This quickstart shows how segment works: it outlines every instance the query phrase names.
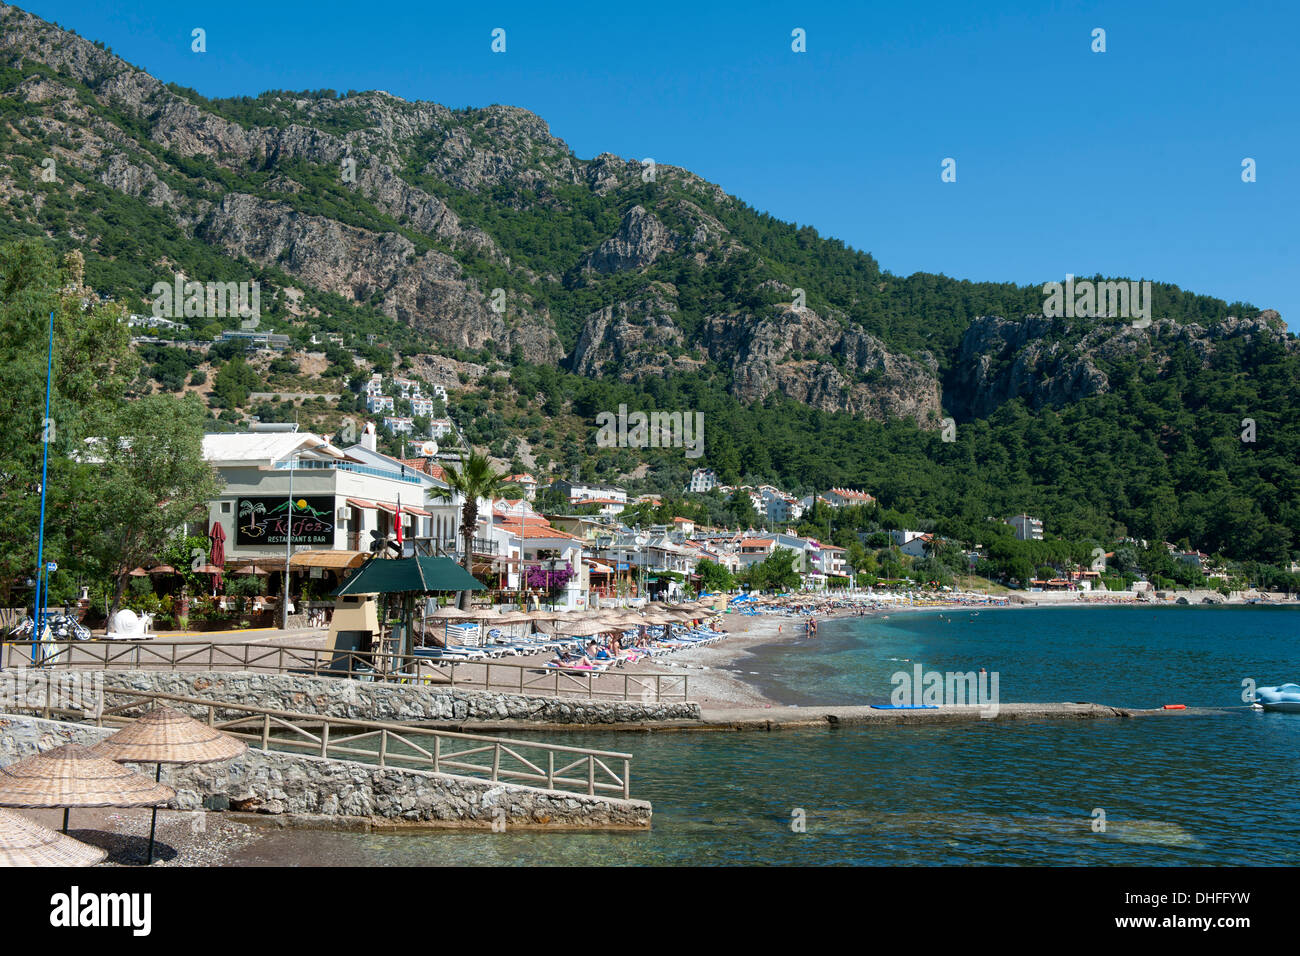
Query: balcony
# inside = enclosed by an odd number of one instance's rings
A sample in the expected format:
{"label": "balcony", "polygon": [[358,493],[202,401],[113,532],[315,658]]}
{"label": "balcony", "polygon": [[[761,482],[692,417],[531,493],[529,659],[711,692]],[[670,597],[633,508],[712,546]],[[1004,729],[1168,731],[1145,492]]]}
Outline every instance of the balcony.
{"label": "balcony", "polygon": [[[492,540],[475,537],[472,541],[473,553],[477,555],[491,556],[499,554],[499,543]],[[463,538],[459,536],[446,536],[435,541],[440,550],[458,552],[463,545]]]}
{"label": "balcony", "polygon": [[420,485],[420,478],[412,475],[404,475],[397,471],[358,464],[333,460],[302,459],[292,462],[277,462],[274,467],[278,470],[339,470],[404,482],[415,485]]}

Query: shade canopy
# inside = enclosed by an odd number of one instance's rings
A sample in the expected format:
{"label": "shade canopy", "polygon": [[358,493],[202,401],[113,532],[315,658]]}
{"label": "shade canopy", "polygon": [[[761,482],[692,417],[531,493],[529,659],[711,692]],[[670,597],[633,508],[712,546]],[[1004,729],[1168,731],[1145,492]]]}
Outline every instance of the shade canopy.
{"label": "shade canopy", "polygon": [[239,575],[269,576],[269,572],[258,568],[250,564],[236,569],[233,573]]}
{"label": "shade canopy", "polygon": [[171,787],[150,780],[81,745],[70,743],[0,768],[0,806],[27,808],[71,807],[138,807],[164,805],[176,795]]}
{"label": "shade canopy", "polygon": [[403,592],[462,591],[485,590],[484,586],[452,559],[445,557],[416,556],[398,559],[373,558],[334,592],[335,596]]}
{"label": "shade canopy", "polygon": [[248,750],[245,743],[170,708],[160,707],[151,710],[91,749],[97,754],[117,762],[189,764],[206,763],[233,759]]}
{"label": "shade canopy", "polygon": [[87,845],[48,828],[17,813],[0,808],[0,867],[51,867],[92,866],[106,859],[107,851],[101,848]]}
{"label": "shade canopy", "polygon": [[364,564],[368,557],[368,552],[346,550],[307,550],[293,553],[290,565],[296,568],[305,567],[318,567],[336,570],[356,568]]}

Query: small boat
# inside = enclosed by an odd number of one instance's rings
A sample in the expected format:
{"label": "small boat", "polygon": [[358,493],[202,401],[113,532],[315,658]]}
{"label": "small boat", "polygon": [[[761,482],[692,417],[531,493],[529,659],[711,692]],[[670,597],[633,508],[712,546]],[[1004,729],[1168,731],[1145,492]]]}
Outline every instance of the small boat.
{"label": "small boat", "polygon": [[1266,710],[1296,713],[1300,713],[1300,686],[1293,682],[1273,687],[1257,688],[1255,692],[1255,703]]}

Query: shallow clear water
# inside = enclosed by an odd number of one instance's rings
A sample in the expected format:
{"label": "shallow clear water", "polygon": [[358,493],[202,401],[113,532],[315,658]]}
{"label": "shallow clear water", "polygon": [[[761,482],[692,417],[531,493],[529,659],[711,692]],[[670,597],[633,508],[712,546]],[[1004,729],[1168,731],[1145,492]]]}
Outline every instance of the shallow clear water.
{"label": "shallow clear water", "polygon": [[[268,838],[253,853],[269,862],[292,843],[295,857],[323,864],[811,864],[1300,865],[1300,715],[1256,713],[1240,703],[1242,677],[1252,677],[1262,686],[1300,678],[1300,610],[1264,609],[1104,609],[912,614],[824,623],[819,640],[766,647],[738,668],[774,673],[763,686],[782,699],[858,703],[887,700],[896,656],[939,670],[997,670],[1003,701],[1087,700],[1145,708],[1171,702],[1223,708],[1213,713],[1124,720],[999,722],[744,733],[584,733],[564,736],[565,742],[633,752],[633,794],[654,803],[654,829],[646,833],[424,832],[393,835],[295,834]],[[1097,809],[1105,813],[1105,832],[1098,830]]]}

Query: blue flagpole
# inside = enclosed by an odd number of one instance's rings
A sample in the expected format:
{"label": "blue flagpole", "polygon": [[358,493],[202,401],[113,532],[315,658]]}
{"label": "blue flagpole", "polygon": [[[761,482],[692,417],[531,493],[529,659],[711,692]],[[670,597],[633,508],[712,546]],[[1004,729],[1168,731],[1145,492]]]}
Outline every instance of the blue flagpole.
{"label": "blue flagpole", "polygon": [[[51,310],[49,328],[49,349],[47,359],[47,387],[44,419],[42,425],[43,460],[42,469],[40,516],[38,539],[38,559],[36,597],[34,611],[35,628],[33,636],[34,642],[40,642],[43,633],[44,603],[48,601],[48,581],[42,594],[42,582],[45,569],[43,558],[43,541],[49,444],[52,438],[48,431],[50,409],[54,336],[54,311]],[[32,643],[32,661],[37,664],[39,643]]]}

